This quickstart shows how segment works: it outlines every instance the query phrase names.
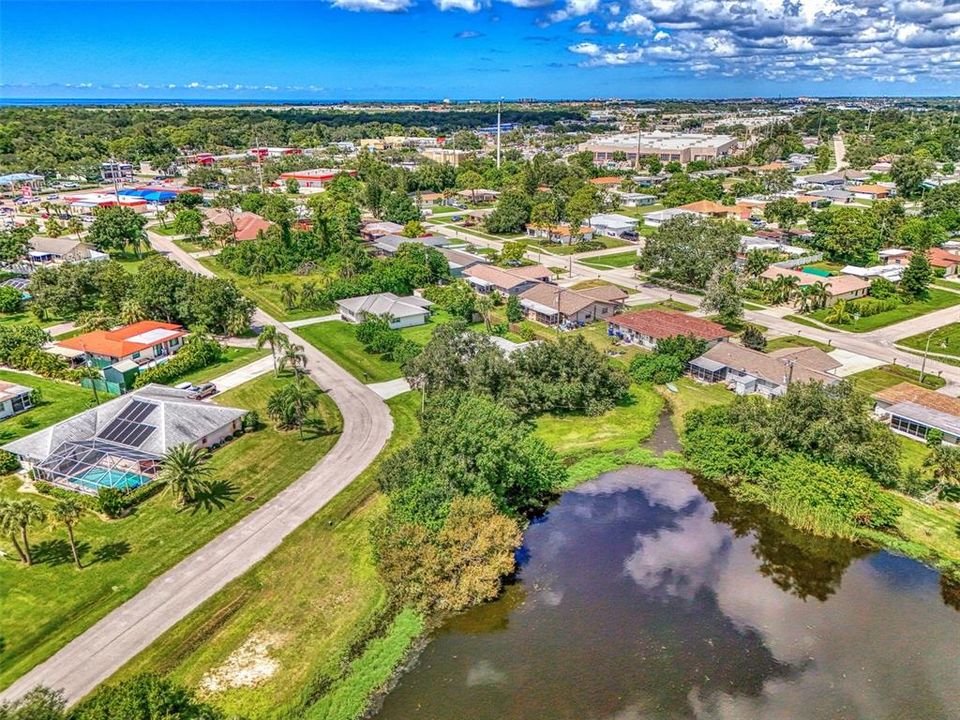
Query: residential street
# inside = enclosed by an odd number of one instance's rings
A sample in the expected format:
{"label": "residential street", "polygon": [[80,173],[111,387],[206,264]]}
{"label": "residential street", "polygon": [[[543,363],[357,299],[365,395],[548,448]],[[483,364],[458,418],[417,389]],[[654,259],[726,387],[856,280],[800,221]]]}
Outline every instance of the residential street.
{"label": "residential street", "polygon": [[[268,502],[153,581],[146,588],[0,693],[0,700],[16,699],[38,684],[63,689],[70,702],[76,702],[233,579],[239,577],[278,546],[286,536],[327,504],[337,493],[352,482],[377,456],[391,435],[393,425],[387,404],[376,394],[282,324],[258,310],[255,323],[273,323],[304,347],[309,372],[337,405],[343,417],[343,433],[334,447],[314,467]],[[206,275],[212,274],[167,238],[150,233],[150,239],[155,248],[191,270]]]}
{"label": "residential street", "polygon": [[[776,308],[745,311],[745,319],[769,329],[770,336],[797,335],[830,344],[841,349],[890,364],[894,363],[919,370],[923,362],[923,357],[894,347],[896,340],[940,327],[960,320],[960,306],[955,306],[866,333],[854,333],[842,330],[830,330],[801,325],[781,317],[782,311]],[[672,299],[698,307],[701,301],[698,296],[670,290],[644,283],[636,278],[634,269],[629,267],[605,270],[589,267],[573,259],[572,264],[573,278],[560,279],[560,284],[567,285],[586,279],[602,279],[637,291],[652,301]],[[926,364],[926,372],[940,374],[948,383],[941,391],[951,395],[960,394],[960,368],[936,361],[932,353]],[[430,226],[434,232],[482,246],[498,249],[503,243],[478,238],[445,226]],[[570,258],[529,251],[525,257],[549,266],[571,267]],[[615,252],[607,249],[594,254],[602,254]],[[617,248],[621,253],[628,248]]]}

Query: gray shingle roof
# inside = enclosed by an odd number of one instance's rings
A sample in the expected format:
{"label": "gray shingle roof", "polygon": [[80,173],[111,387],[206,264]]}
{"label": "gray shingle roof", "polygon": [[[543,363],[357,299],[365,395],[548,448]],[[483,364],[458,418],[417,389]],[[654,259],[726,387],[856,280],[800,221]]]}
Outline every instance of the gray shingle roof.
{"label": "gray shingle roof", "polygon": [[135,399],[155,406],[142,420],[144,424],[153,426],[157,429],[149,435],[140,447],[142,451],[161,456],[169,449],[183,443],[195,443],[246,414],[246,410],[203,402],[190,398],[192,392],[155,384],[151,384],[74,416],[52,426],[7,444],[1,449],[40,462],[64,442],[89,440],[97,437]]}

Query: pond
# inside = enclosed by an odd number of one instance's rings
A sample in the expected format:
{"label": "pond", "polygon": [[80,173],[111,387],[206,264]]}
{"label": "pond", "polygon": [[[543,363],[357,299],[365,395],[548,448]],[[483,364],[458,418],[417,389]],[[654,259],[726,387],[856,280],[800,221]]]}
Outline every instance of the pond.
{"label": "pond", "polygon": [[804,536],[763,510],[734,503],[720,490],[696,483],[686,472],[629,468],[602,476],[567,493],[526,532],[518,576],[498,600],[450,619],[436,632],[411,669],[401,677],[376,716],[382,720],[644,720],[710,718],[737,720],[960,719],[960,612],[956,589],[941,583],[938,573],[914,561],[846,543]]}

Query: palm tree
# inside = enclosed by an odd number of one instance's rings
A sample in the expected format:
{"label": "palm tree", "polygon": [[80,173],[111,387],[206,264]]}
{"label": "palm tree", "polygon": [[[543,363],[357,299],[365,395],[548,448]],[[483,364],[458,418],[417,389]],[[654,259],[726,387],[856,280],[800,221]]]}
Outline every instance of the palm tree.
{"label": "palm tree", "polygon": [[936,482],[934,486],[927,494],[924,499],[929,502],[935,500],[946,487],[960,485],[960,447],[942,444],[933,448],[923,462],[923,466],[932,469],[932,475]]}
{"label": "palm tree", "polygon": [[137,232],[132,234],[129,243],[138,258],[142,257],[142,250],[144,246],[148,244],[148,238],[145,230],[141,228]]}
{"label": "palm tree", "polygon": [[825,307],[830,296],[828,285],[821,281],[817,281],[808,286],[812,309],[815,310]]}
{"label": "palm tree", "polygon": [[17,533],[19,529],[17,518],[16,508],[13,501],[5,500],[0,500],[0,531],[9,536],[11,542],[19,555],[21,562],[27,563],[28,559],[21,546],[17,538]]}
{"label": "palm tree", "polygon": [[28,535],[28,529],[30,525],[44,522],[46,514],[41,505],[32,500],[26,499],[12,501],[14,521],[20,531],[22,544],[22,553],[27,565],[32,565],[32,558]]}
{"label": "palm tree", "polygon": [[83,569],[77,549],[74,534],[74,528],[76,524],[85,511],[84,506],[76,498],[66,497],[57,501],[52,510],[52,517],[56,525],[61,525],[66,528],[69,542],[76,565],[78,569]]}
{"label": "palm tree", "polygon": [[280,291],[281,300],[288,311],[294,308],[296,305],[298,297],[297,288],[291,283],[285,282],[281,284]]}
{"label": "palm tree", "polygon": [[798,290],[795,300],[795,305],[802,314],[810,311],[812,307],[812,285],[808,286],[801,286]]}
{"label": "palm tree", "polygon": [[312,281],[307,281],[302,284],[300,295],[301,304],[303,307],[310,308],[316,305],[318,298],[318,290],[316,282]]}
{"label": "palm tree", "polygon": [[837,325],[846,324],[852,321],[852,315],[847,309],[847,304],[846,300],[841,299],[833,306],[824,318],[825,322]]}
{"label": "palm tree", "polygon": [[90,386],[93,392],[95,403],[99,406],[99,399],[97,385],[97,381],[102,379],[102,371],[98,368],[91,366],[82,366],[74,369],[74,374],[78,381],[86,379],[90,380]]}
{"label": "palm tree", "polygon": [[278,353],[278,348],[283,349],[289,344],[289,340],[286,335],[279,331],[275,325],[265,325],[258,336],[256,346],[258,350],[263,348],[266,343],[270,345],[274,368],[275,376],[279,376],[279,369],[277,361]]}
{"label": "palm tree", "polygon": [[122,302],[118,319],[122,324],[127,325],[135,323],[146,319],[147,314],[142,305],[136,300],[132,298],[128,298]]}
{"label": "palm tree", "polygon": [[169,212],[166,206],[160,205],[155,213],[156,218],[159,220],[162,227],[166,228],[166,221],[169,216]]}
{"label": "palm tree", "polygon": [[282,348],[282,353],[279,363],[279,369],[282,370],[289,366],[297,377],[305,370],[307,359],[302,345],[295,344],[287,341]]}
{"label": "palm tree", "polygon": [[488,295],[478,295],[477,297],[475,306],[478,312],[483,316],[487,332],[491,332],[491,326],[490,313],[494,306],[494,301],[492,297]]}
{"label": "palm tree", "polygon": [[290,384],[275,393],[268,399],[267,410],[269,415],[283,425],[287,426],[294,425],[298,427],[300,438],[303,439],[303,427],[309,413],[317,408],[320,402],[320,390],[313,383],[303,383],[298,381]]}
{"label": "palm tree", "polygon": [[204,448],[185,443],[176,446],[167,451],[162,462],[160,471],[157,475],[157,482],[166,483],[166,488],[174,495],[174,507],[181,508],[194,499],[196,493],[207,486],[212,470],[206,463],[209,452]]}
{"label": "palm tree", "polygon": [[75,234],[78,240],[80,240],[80,234],[84,227],[82,220],[78,216],[73,216],[68,220],[66,228],[68,232]]}

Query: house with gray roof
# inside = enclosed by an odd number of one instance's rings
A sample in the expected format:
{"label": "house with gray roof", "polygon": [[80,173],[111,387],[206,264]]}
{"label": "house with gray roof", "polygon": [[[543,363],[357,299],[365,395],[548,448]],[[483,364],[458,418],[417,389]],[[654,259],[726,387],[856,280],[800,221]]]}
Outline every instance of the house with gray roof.
{"label": "house with gray roof", "polygon": [[401,244],[408,243],[413,243],[422,245],[426,247],[439,248],[450,246],[452,243],[449,238],[442,236],[426,236],[414,238],[410,238],[400,235],[386,235],[376,238],[373,242],[373,247],[380,253],[386,255],[391,255],[397,252]]}
{"label": "house with gray roof", "polygon": [[37,479],[71,490],[95,495],[104,487],[128,492],[155,479],[166,451],[183,444],[200,447],[215,447],[241,430],[246,410],[195,400],[192,391],[151,384],[85,411],[52,426],[7,444],[2,448],[18,457],[23,465],[33,470]]}
{"label": "house with gray roof", "polygon": [[431,301],[415,296],[400,297],[392,293],[380,293],[371,295],[348,298],[337,301],[340,316],[345,322],[360,323],[370,317],[382,317],[386,316],[390,318],[390,327],[396,329],[425,324],[430,316]]}

